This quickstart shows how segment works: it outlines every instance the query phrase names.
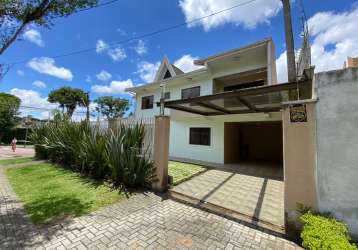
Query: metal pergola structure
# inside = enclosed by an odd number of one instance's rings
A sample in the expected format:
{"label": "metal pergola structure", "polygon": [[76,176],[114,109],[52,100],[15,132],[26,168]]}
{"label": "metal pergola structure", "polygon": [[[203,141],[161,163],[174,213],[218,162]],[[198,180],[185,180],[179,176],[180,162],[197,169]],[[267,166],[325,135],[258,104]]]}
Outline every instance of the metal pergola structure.
{"label": "metal pergola structure", "polygon": [[[297,93],[293,96],[298,96],[297,91],[311,86],[311,81],[303,81],[278,84],[244,89],[219,93],[210,95],[196,97],[192,98],[167,101],[164,102],[164,107],[172,109],[205,116],[212,116],[236,114],[258,113],[273,112],[281,111],[283,101],[284,102],[290,101],[290,97],[293,93]],[[160,107],[160,102],[156,104]]]}

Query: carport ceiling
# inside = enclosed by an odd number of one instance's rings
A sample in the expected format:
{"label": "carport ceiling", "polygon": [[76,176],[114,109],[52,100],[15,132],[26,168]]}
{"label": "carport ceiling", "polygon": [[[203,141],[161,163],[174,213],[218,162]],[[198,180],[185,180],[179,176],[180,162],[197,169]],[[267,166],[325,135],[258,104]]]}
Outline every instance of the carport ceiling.
{"label": "carport ceiling", "polygon": [[[259,113],[266,112],[276,112],[281,110],[282,102],[289,101],[289,91],[296,91],[312,83],[309,81],[300,81],[302,82],[287,83],[256,87],[239,90],[224,92],[211,95],[201,96],[193,98],[165,101],[164,107],[168,108],[206,116],[228,115],[233,114]],[[157,103],[159,107],[161,103]]]}

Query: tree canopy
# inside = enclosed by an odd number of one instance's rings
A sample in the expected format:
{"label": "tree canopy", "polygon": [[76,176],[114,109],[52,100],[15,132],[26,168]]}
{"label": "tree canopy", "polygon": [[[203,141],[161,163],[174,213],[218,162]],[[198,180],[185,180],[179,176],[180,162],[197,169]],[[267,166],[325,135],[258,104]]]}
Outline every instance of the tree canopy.
{"label": "tree canopy", "polygon": [[14,127],[18,121],[17,116],[20,104],[21,104],[21,100],[17,97],[13,95],[5,93],[0,93],[0,142],[2,137],[2,136]]}
{"label": "tree canopy", "polygon": [[89,100],[86,93],[82,90],[77,88],[65,87],[61,87],[61,88],[51,91],[48,96],[48,101],[51,103],[58,103],[60,108],[64,109],[65,107],[69,117],[72,117],[73,113],[77,107],[77,106],[86,107],[89,105]]}
{"label": "tree canopy", "polygon": [[61,17],[65,17],[70,15],[81,9],[95,6],[98,2],[98,0],[0,0],[0,55],[13,43],[29,24],[35,24],[40,26],[51,27],[53,18]]}
{"label": "tree canopy", "polygon": [[98,105],[96,109],[98,111],[109,119],[122,117],[129,108],[129,101],[126,99],[119,98],[115,98],[111,96],[104,96],[97,98],[95,101]]}

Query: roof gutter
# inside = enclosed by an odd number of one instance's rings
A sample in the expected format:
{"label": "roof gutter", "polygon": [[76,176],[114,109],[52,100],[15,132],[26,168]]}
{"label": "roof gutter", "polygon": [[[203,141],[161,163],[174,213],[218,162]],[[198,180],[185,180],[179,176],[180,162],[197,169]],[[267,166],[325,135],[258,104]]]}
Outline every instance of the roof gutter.
{"label": "roof gutter", "polygon": [[175,76],[171,78],[166,79],[159,81],[150,83],[135,87],[127,88],[124,90],[127,92],[134,92],[142,89],[159,86],[162,84],[166,84],[172,81],[183,78],[188,77],[199,75],[203,74],[208,72],[209,71],[205,68],[201,68],[203,69],[200,69],[186,73]]}

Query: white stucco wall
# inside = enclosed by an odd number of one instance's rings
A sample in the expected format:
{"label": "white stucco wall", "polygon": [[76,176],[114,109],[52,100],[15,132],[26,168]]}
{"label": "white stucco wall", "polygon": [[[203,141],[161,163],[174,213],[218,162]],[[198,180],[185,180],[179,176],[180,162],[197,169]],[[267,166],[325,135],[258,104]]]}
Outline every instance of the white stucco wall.
{"label": "white stucco wall", "polygon": [[[189,121],[171,121],[170,134],[170,146],[169,155],[172,157],[177,157],[190,159],[195,160],[211,162],[216,163],[223,163],[224,159],[223,157],[224,145],[224,123],[215,121],[210,121],[203,119],[199,120]],[[211,127],[211,146],[193,145],[189,144],[189,127]]]}
{"label": "white stucco wall", "polygon": [[[151,90],[146,91],[145,93],[137,94],[136,97],[136,106],[135,117],[138,118],[155,117],[153,116],[159,115],[160,108],[155,104],[160,101],[161,95],[161,90],[158,86],[158,88]],[[209,95],[213,93],[213,86],[212,79],[208,77],[202,77],[195,80],[185,80],[178,82],[169,82],[165,88],[165,92],[170,92],[170,100],[181,99],[181,90],[184,89],[193,87],[200,86],[200,95]],[[154,94],[154,105],[153,109],[149,109],[141,110],[141,101],[142,97],[149,96]],[[165,113],[166,115],[170,115],[170,110],[166,108]]]}
{"label": "white stucco wall", "polygon": [[[262,113],[258,114],[232,115],[228,115],[212,117],[206,117],[195,115],[190,115],[190,118],[184,118],[187,113],[179,111],[176,111],[175,118],[171,120],[170,135],[170,146],[169,153],[170,157],[187,158],[185,159],[224,164],[224,126],[225,122],[241,122],[264,121],[281,121],[282,117],[280,112],[265,114]],[[189,143],[189,131],[190,127],[211,127],[211,146],[191,145]]]}

